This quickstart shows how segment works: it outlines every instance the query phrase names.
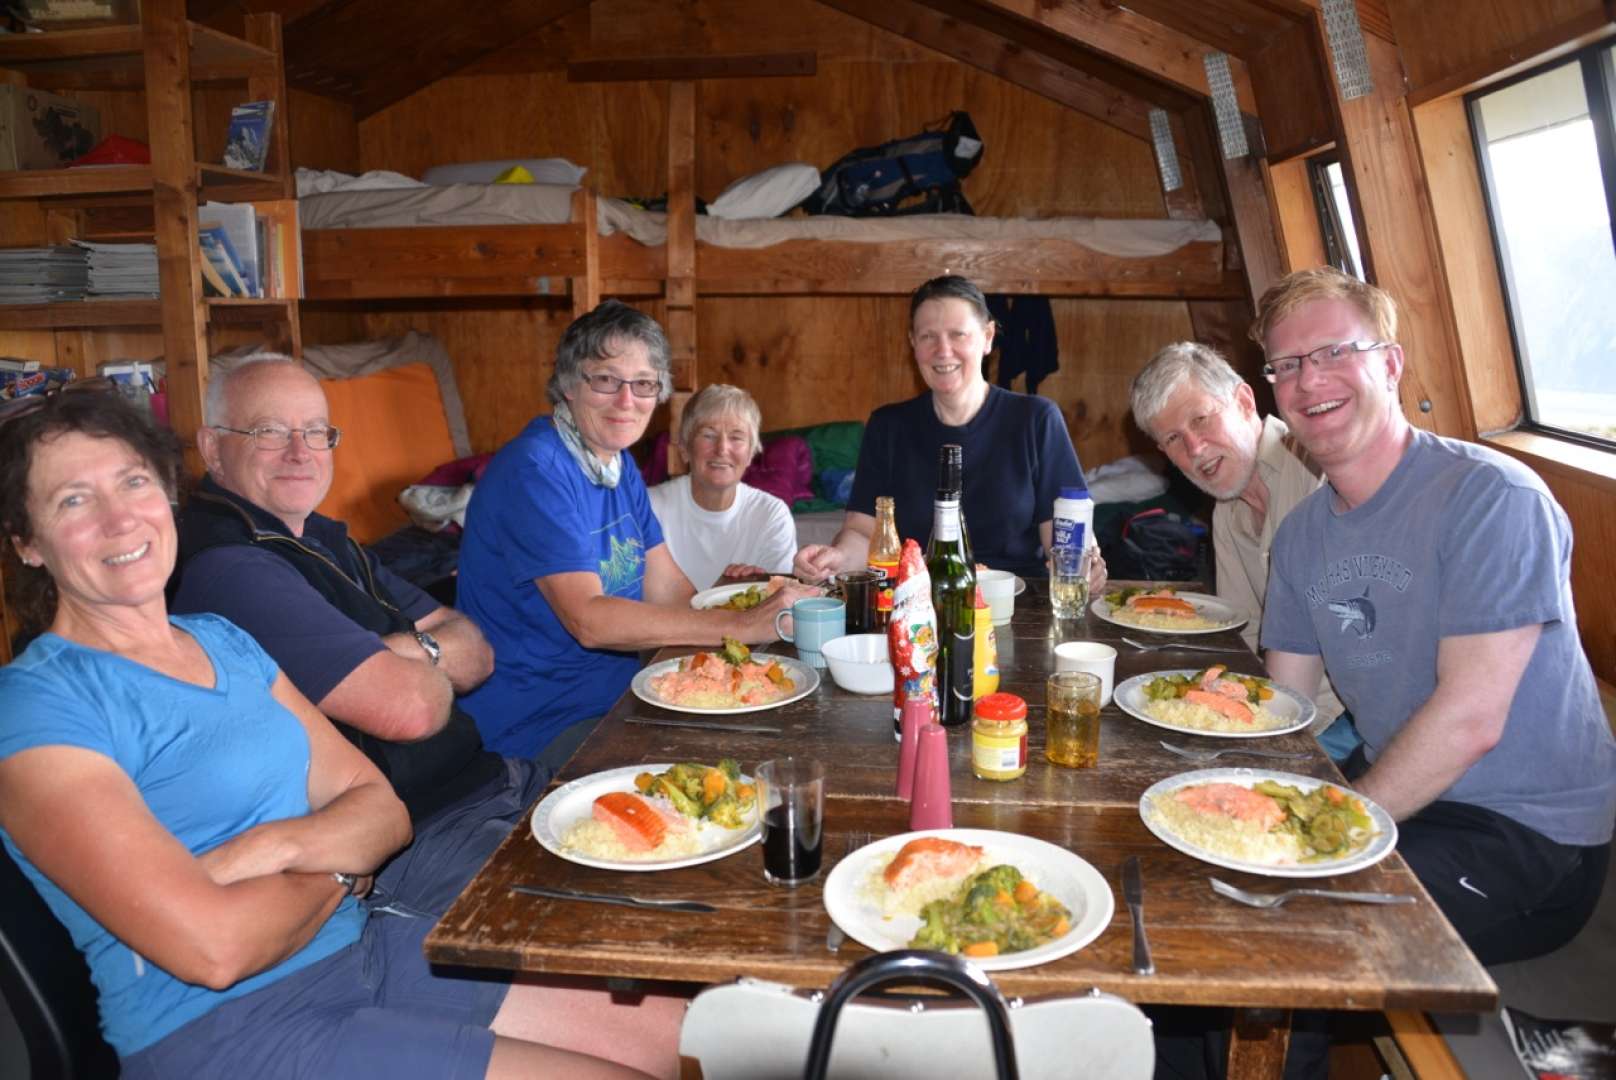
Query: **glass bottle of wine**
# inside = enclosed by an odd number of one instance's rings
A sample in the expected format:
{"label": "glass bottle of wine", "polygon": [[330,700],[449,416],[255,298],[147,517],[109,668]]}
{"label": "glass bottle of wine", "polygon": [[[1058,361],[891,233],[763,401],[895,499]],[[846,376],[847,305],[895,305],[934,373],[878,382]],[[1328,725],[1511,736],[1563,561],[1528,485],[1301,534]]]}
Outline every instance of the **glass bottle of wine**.
{"label": "glass bottle of wine", "polygon": [[939,479],[934,508],[934,524],[926,556],[937,623],[938,649],[936,680],[939,705],[938,721],[945,727],[959,727],[970,723],[973,697],[976,574],[964,531],[960,504],[962,488],[962,447],[946,443],[939,452]]}

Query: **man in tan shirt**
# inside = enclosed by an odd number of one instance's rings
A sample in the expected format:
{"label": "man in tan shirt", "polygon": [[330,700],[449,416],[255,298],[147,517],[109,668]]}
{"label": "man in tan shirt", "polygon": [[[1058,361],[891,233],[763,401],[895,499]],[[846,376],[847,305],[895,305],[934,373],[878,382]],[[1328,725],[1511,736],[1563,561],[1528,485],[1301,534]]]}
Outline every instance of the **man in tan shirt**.
{"label": "man in tan shirt", "polygon": [[[1162,348],[1132,382],[1131,405],[1135,421],[1185,476],[1216,500],[1212,525],[1217,595],[1247,619],[1242,635],[1255,652],[1268,582],[1270,547],[1279,524],[1290,510],[1323,483],[1323,473],[1277,416],[1260,417],[1252,389],[1215,349],[1195,342],[1178,342]],[[1327,683],[1316,700],[1319,714],[1312,730],[1321,736],[1345,710]],[[1325,744],[1336,755],[1338,731]]]}

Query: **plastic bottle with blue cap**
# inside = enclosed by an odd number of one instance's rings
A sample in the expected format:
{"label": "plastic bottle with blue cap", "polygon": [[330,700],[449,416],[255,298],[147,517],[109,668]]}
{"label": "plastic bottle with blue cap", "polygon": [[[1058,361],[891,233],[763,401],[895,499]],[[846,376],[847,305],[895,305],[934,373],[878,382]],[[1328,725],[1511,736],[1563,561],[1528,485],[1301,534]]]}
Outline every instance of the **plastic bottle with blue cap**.
{"label": "plastic bottle with blue cap", "polygon": [[1066,486],[1061,488],[1053,508],[1053,548],[1082,548],[1097,546],[1093,535],[1094,503],[1085,486]]}

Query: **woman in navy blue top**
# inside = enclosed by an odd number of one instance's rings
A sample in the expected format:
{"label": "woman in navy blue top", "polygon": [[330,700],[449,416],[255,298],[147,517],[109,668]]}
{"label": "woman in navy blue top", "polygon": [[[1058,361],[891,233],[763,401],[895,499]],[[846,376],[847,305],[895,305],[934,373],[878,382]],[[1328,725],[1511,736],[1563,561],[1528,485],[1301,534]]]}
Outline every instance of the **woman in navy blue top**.
{"label": "woman in navy blue top", "polygon": [[875,498],[893,496],[898,534],[924,544],[930,536],[939,447],[951,443],[962,446],[965,469],[962,507],[977,560],[993,568],[1041,575],[1052,536],[1053,503],[1062,487],[1084,485],[1083,473],[1059,408],[1051,400],[991,386],[983,376],[983,359],[992,349],[995,327],[982,292],[966,278],[945,275],[926,282],[912,294],[910,342],[918,369],[928,389],[915,399],[878,408],[867,422],[843,527],[831,545],[811,545],[800,550],[794,568],[805,580],[819,580],[838,571],[865,566],[874,526]]}

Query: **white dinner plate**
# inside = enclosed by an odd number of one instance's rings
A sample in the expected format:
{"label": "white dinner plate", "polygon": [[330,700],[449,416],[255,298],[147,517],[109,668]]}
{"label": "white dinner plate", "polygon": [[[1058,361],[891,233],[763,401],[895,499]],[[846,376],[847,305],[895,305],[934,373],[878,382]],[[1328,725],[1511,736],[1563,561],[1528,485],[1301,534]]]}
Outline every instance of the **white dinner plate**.
{"label": "white dinner plate", "polygon": [[1367,798],[1353,792],[1364,804],[1377,833],[1365,848],[1345,858],[1298,864],[1274,865],[1245,861],[1216,854],[1173,832],[1152,806],[1155,799],[1167,797],[1182,787],[1200,783],[1227,782],[1249,788],[1263,780],[1272,780],[1308,792],[1325,782],[1318,779],[1279,771],[1243,768],[1215,768],[1182,773],[1158,782],[1146,790],[1140,798],[1140,815],[1147,828],[1168,845],[1192,857],[1224,868],[1272,877],[1309,878],[1342,875],[1369,867],[1387,856],[1395,847],[1398,832],[1395,823],[1387,812]]}
{"label": "white dinner plate", "polygon": [[[760,838],[761,828],[755,806],[748,827],[734,831],[703,820],[696,825],[701,850],[696,853],[659,859],[629,861],[598,858],[564,848],[562,839],[575,823],[591,817],[594,799],[612,791],[635,792],[634,777],[641,772],[660,773],[672,767],[672,763],[626,766],[597,773],[574,780],[550,792],[538,804],[530,817],[533,836],[544,848],[566,860],[586,866],[623,871],[655,871],[690,866],[722,858],[753,844]],[[752,778],[743,775],[743,780],[750,783]]]}
{"label": "white dinner plate", "polygon": [[690,606],[695,609],[702,610],[718,606],[738,594],[757,586],[767,587],[767,582],[747,582],[734,584],[715,586],[696,593],[690,600]]}
{"label": "white dinner plate", "polygon": [[753,660],[760,663],[775,661],[783,667],[797,688],[783,697],[763,704],[728,707],[705,707],[671,703],[663,699],[652,690],[650,684],[652,679],[677,669],[682,657],[674,658],[649,665],[636,674],[631,683],[631,691],[639,698],[649,704],[676,711],[712,715],[731,715],[773,709],[798,700],[813,692],[819,685],[820,677],[815,668],[797,659],[763,653],[752,653]]}
{"label": "white dinner plate", "polygon": [[1181,591],[1176,593],[1177,597],[1190,603],[1202,617],[1215,620],[1218,624],[1210,628],[1192,629],[1179,628],[1163,629],[1153,628],[1126,621],[1116,617],[1110,604],[1102,598],[1091,601],[1091,610],[1101,619],[1127,629],[1150,633],[1176,635],[1199,635],[1215,633],[1243,626],[1247,620],[1234,609],[1216,597],[1208,594]]}
{"label": "white dinner plate", "polygon": [[1000,831],[969,829],[945,829],[901,834],[876,841],[845,856],[828,875],[823,890],[825,909],[846,934],[876,952],[904,949],[923,923],[918,916],[886,917],[869,880],[910,840],[923,836],[936,836],[986,849],[983,870],[1003,863],[1016,866],[1036,887],[1053,895],[1072,913],[1071,929],[1061,937],[1037,948],[971,960],[987,972],[1036,966],[1073,953],[1095,939],[1109,924],[1115,907],[1112,892],[1103,875],[1088,862],[1069,851],[1042,840]]}
{"label": "white dinner plate", "polygon": [[1156,718],[1147,711],[1148,701],[1144,692],[1145,684],[1158,677],[1176,675],[1193,676],[1198,669],[1173,669],[1133,676],[1114,688],[1113,698],[1124,712],[1149,724],[1174,732],[1208,737],[1245,739],[1283,735],[1304,729],[1312,723],[1316,713],[1315,704],[1289,688],[1270,682],[1275,696],[1264,704],[1265,708],[1286,720],[1285,724],[1276,728],[1248,731],[1217,731],[1177,726]]}

